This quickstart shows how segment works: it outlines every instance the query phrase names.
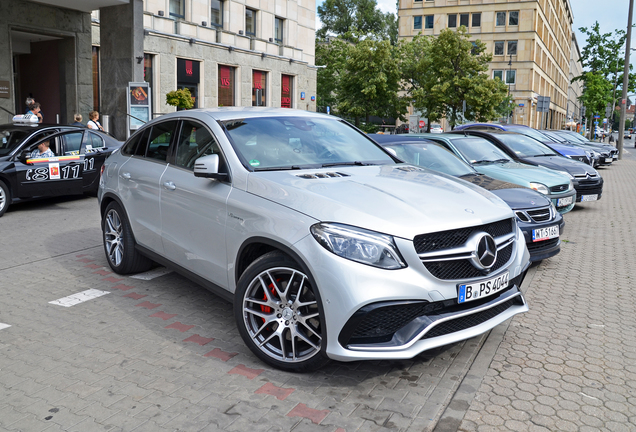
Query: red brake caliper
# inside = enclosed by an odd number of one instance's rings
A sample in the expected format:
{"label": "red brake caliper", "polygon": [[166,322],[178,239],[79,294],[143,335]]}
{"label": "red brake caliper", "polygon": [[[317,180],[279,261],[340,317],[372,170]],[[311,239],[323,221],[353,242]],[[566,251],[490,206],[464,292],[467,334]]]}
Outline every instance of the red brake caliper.
{"label": "red brake caliper", "polygon": [[[268,306],[261,305],[260,307],[263,313],[271,313],[272,309]],[[272,294],[275,295],[275,288],[273,283],[271,283],[267,286]],[[263,301],[267,301],[267,296],[264,292]],[[265,318],[262,318],[263,322],[265,322]],[[277,278],[277,282],[281,281]]]}

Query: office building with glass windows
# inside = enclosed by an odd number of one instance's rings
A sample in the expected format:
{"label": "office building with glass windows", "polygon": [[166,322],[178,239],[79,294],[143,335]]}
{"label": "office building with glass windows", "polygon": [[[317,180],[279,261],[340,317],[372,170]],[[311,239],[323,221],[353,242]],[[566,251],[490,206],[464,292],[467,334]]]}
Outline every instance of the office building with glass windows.
{"label": "office building with glass windows", "polygon": [[[428,35],[437,35],[445,28],[455,29],[465,25],[471,40],[482,40],[493,57],[488,73],[494,78],[498,78],[508,85],[516,107],[508,121],[536,127],[543,125],[550,128],[560,128],[565,124],[568,108],[568,96],[571,60],[573,15],[569,0],[529,0],[513,1],[477,0],[398,0],[399,38],[410,39],[417,34]],[[550,111],[542,114],[536,111],[537,96],[550,96]]]}

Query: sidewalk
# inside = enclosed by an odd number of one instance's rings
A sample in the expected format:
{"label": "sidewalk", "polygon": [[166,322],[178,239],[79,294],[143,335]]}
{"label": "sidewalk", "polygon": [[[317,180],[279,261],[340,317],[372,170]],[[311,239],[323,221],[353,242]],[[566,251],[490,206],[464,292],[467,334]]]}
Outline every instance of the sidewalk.
{"label": "sidewalk", "polygon": [[[514,318],[497,348],[486,373],[459,426],[460,431],[636,431],[636,306],[632,285],[636,280],[636,229],[631,226],[636,213],[636,161],[628,149],[625,158],[600,171],[605,181],[603,198],[599,202],[577,205],[574,210],[565,216],[566,226],[561,253],[536,267],[530,284],[524,283],[530,311]],[[444,418],[437,426],[439,431],[444,424]],[[445,417],[452,419],[452,413],[445,413]]]}

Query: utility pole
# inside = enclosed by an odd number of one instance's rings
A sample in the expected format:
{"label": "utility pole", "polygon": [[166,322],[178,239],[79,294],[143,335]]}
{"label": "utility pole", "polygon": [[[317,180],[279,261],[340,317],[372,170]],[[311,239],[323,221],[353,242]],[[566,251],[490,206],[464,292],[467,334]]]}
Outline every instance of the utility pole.
{"label": "utility pole", "polygon": [[626,40],[626,44],[624,68],[623,87],[622,91],[621,110],[619,125],[618,147],[618,159],[622,160],[626,110],[626,104],[628,88],[629,66],[629,61],[631,49],[630,46],[631,38],[632,20],[634,0],[630,0],[629,6],[628,21]]}

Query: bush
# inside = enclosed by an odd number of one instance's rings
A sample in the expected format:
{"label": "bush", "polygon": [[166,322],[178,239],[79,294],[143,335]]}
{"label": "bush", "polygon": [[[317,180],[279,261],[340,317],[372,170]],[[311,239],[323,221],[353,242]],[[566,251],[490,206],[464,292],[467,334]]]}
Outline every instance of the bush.
{"label": "bush", "polygon": [[192,98],[190,91],[186,88],[179,89],[166,93],[166,104],[173,106],[183,109],[188,109],[192,108],[194,104]]}

